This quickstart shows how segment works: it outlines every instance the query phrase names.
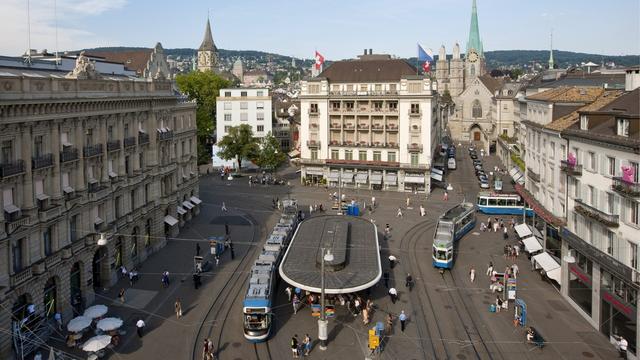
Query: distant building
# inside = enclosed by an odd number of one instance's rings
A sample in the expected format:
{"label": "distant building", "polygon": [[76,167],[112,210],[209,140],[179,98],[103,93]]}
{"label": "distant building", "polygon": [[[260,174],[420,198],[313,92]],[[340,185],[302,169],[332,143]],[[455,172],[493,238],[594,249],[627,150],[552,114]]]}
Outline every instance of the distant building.
{"label": "distant building", "polygon": [[215,45],[212,34],[209,20],[207,20],[204,36],[203,40],[198,50],[197,57],[197,67],[198,71],[210,71],[214,72],[216,68],[218,57],[218,51]]}
{"label": "distant building", "polygon": [[258,87],[271,86],[273,80],[273,76],[265,70],[259,69],[255,70],[250,70],[243,73],[242,84],[248,87]]}
{"label": "distant building", "polygon": [[94,50],[89,52],[88,57],[100,57],[106,61],[124,64],[125,68],[129,70],[135,71],[136,76],[150,79],[155,78],[161,79],[171,77],[171,72],[161,43],[157,43],[154,48],[150,49],[133,50],[129,51],[112,51]]}
{"label": "distant building", "polygon": [[231,73],[242,83],[243,81],[244,72],[243,65],[241,59],[238,59],[234,62]]}

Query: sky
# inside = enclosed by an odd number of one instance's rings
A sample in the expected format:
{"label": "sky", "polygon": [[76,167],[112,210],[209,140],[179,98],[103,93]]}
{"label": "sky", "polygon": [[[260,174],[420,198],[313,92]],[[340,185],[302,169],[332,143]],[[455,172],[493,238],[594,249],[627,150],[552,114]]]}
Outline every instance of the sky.
{"label": "sky", "polygon": [[[449,54],[454,43],[458,42],[464,52],[470,24],[471,0],[328,0],[322,1],[300,0],[185,0],[179,1],[157,0],[0,0],[0,55],[21,55],[28,47],[28,23],[31,31],[31,48],[51,51],[106,46],[130,46],[151,47],[160,41],[165,48],[197,48],[201,43],[208,13],[211,20],[214,39],[219,48],[237,50],[257,50],[304,58],[312,58],[316,49],[328,59],[335,60],[354,57],[367,48],[373,48],[375,53],[386,53],[402,57],[416,56],[416,42],[436,52],[443,43]],[[607,2],[596,0],[478,0],[479,27],[485,50],[549,49],[549,34],[553,31],[554,49],[610,55],[640,54],[640,0],[618,0]],[[30,23],[27,19],[27,3],[30,10]]]}

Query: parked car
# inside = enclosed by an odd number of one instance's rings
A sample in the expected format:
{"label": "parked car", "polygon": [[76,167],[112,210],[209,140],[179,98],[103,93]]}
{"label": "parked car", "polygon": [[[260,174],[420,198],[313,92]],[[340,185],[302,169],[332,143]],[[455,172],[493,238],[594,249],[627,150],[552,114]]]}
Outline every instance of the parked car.
{"label": "parked car", "polygon": [[489,183],[485,181],[481,181],[480,183],[480,187],[483,189],[488,189],[489,187]]}
{"label": "parked car", "polygon": [[449,158],[448,161],[448,169],[452,170],[456,169],[456,162],[455,158]]}
{"label": "parked car", "polygon": [[475,160],[473,160],[473,164],[474,166],[478,165],[482,165],[482,161],[477,159]]}
{"label": "parked car", "polygon": [[477,155],[476,154],[472,154],[470,155],[471,159],[476,160],[477,159]]}
{"label": "parked car", "polygon": [[502,186],[502,180],[500,179],[495,179],[494,184],[494,190],[498,191],[502,191],[503,187]]}
{"label": "parked car", "polygon": [[488,177],[486,175],[482,174],[483,175],[479,175],[478,178],[481,182],[487,182],[488,184]]}

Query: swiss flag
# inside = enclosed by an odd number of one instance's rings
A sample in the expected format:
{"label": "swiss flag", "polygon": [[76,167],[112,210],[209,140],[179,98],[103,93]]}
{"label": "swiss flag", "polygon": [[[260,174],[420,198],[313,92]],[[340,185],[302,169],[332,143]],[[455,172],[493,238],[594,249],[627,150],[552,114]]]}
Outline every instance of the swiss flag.
{"label": "swiss flag", "polygon": [[324,58],[319,52],[315,51],[315,66],[316,70],[320,70],[321,67],[324,62]]}
{"label": "swiss flag", "polygon": [[429,61],[425,61],[422,67],[425,73],[430,71],[430,63]]}

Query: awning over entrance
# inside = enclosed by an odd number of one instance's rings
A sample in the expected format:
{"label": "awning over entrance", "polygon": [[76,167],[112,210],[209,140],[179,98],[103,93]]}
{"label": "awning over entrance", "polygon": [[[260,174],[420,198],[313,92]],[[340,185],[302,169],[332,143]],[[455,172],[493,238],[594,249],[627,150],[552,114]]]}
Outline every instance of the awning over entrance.
{"label": "awning over entrance", "polygon": [[547,252],[543,252],[539,254],[534,256],[533,257],[537,265],[536,268],[542,268],[547,274],[553,270],[561,267],[560,266],[556,261],[556,260],[551,257]]}
{"label": "awning over entrance", "polygon": [[338,182],[340,178],[340,173],[337,171],[331,171],[329,174],[329,181],[331,181]]}
{"label": "awning over entrance", "polygon": [[288,153],[289,157],[294,158],[296,158],[300,156],[300,151],[297,150],[293,150]]}
{"label": "awning over entrance", "polygon": [[348,183],[352,183],[353,181],[354,176],[353,172],[348,172],[346,171],[342,173],[341,176],[342,181]]}
{"label": "awning over entrance", "polygon": [[382,184],[382,174],[378,173],[373,173],[370,178],[370,182],[371,184],[378,185]]}
{"label": "awning over entrance", "polygon": [[324,173],[323,169],[321,168],[316,167],[306,168],[306,173],[307,175],[311,175],[322,176]]}
{"label": "awning over entrance", "polygon": [[524,175],[520,170],[518,167],[513,167],[509,172],[510,175],[514,181],[515,182],[519,184],[523,185],[525,181],[524,179]]}
{"label": "awning over entrance", "polygon": [[356,174],[356,183],[360,184],[364,184],[367,183],[368,177],[368,173],[360,172]]}
{"label": "awning over entrance", "polygon": [[407,183],[424,184],[425,180],[424,176],[422,175],[406,174],[404,178],[404,182]]}
{"label": "awning over entrance", "polygon": [[552,270],[546,273],[547,277],[555,281],[560,285],[561,285],[561,268],[559,267],[557,268]]}
{"label": "awning over entrance", "polygon": [[173,226],[177,224],[178,222],[178,220],[173,217],[169,215],[166,215],[164,219],[165,223],[169,225],[169,226]]}
{"label": "awning over entrance", "polygon": [[532,253],[542,250],[543,248],[540,243],[535,237],[531,236],[523,240],[523,243],[527,252]]}
{"label": "awning over entrance", "polygon": [[195,206],[190,202],[188,201],[184,201],[183,204],[183,206],[190,210],[191,209]]}
{"label": "awning over entrance", "polygon": [[397,183],[397,174],[395,173],[386,173],[385,180],[385,182],[389,185],[396,185]]}
{"label": "awning over entrance", "polygon": [[534,196],[520,184],[517,184],[514,186],[516,191],[533,210],[536,214],[549,224],[553,225],[557,227],[565,224],[564,219],[555,216],[543,207]]}
{"label": "awning over entrance", "polygon": [[183,207],[179,206],[177,206],[177,210],[178,214],[183,215],[187,213],[187,212]]}
{"label": "awning over entrance", "polygon": [[528,225],[526,224],[519,224],[514,227],[514,228],[517,234],[520,238],[524,238],[532,235],[532,233]]}
{"label": "awning over entrance", "polygon": [[202,201],[198,198],[194,196],[193,195],[190,199],[190,201],[196,205],[198,205],[202,203]]}
{"label": "awning over entrance", "polygon": [[442,175],[437,173],[433,173],[433,171],[430,176],[433,179],[437,181],[442,181]]}

